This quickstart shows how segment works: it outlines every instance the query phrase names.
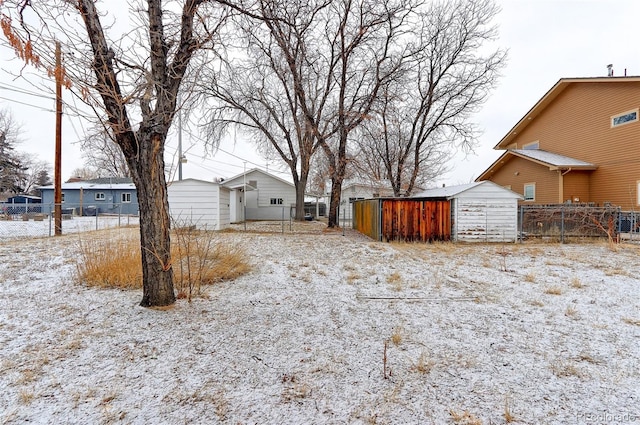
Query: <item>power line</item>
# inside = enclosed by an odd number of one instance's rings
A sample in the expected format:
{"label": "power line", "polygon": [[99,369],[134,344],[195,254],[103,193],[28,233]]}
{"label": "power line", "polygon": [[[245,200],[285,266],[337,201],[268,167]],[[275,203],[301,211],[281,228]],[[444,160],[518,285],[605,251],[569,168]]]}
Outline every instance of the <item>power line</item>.
{"label": "power line", "polygon": [[41,110],[45,112],[48,112],[55,113],[55,110],[51,109],[48,109],[44,107],[29,103],[20,101],[13,99],[2,97],[0,95],[0,99],[19,104],[26,106],[33,107]]}

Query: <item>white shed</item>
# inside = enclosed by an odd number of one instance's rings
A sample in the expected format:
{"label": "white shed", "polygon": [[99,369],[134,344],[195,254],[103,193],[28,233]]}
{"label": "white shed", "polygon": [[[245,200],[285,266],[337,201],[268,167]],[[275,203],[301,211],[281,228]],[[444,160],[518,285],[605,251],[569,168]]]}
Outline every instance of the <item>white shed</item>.
{"label": "white shed", "polygon": [[170,214],[172,221],[172,226],[178,227],[195,225],[198,229],[219,230],[229,227],[230,221],[230,189],[215,182],[211,182],[189,178],[182,180],[170,182],[168,186],[168,198]]}
{"label": "white shed", "polygon": [[446,199],[451,202],[451,237],[453,241],[470,242],[516,242],[518,234],[518,200],[523,199],[522,195],[498,185],[490,181],[481,181],[462,185],[430,189],[415,195],[414,198],[433,198]]}

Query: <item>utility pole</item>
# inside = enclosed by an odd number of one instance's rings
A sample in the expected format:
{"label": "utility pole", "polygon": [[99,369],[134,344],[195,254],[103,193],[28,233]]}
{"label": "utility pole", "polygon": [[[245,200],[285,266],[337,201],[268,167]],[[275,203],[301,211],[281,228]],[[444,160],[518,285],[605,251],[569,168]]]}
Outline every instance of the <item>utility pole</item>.
{"label": "utility pole", "polygon": [[178,113],[178,180],[181,181],[182,179],[182,165],[183,161],[182,146],[182,115],[181,104]]}
{"label": "utility pole", "polygon": [[54,221],[55,235],[58,236],[62,234],[62,213],[61,206],[62,202],[61,181],[61,157],[62,117],[62,76],[63,74],[61,60],[61,50],[60,43],[56,41],[55,59],[56,65],[55,72],[56,94],[56,110],[55,163],[54,210]]}

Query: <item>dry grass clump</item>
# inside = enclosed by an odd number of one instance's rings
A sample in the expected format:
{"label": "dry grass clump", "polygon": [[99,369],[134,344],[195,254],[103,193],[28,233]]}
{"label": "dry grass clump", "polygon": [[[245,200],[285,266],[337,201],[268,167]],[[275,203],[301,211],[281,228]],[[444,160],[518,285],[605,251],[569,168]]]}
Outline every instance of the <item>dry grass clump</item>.
{"label": "dry grass clump", "polygon": [[482,421],[474,415],[465,410],[466,411],[460,412],[455,411],[450,409],[449,413],[451,417],[455,424],[464,425],[482,425]]}
{"label": "dry grass clump", "polygon": [[[218,240],[215,232],[187,231],[183,230],[172,237],[172,265],[174,273],[174,283],[179,297],[189,297],[200,292],[200,286],[237,278],[251,270],[245,253],[239,245]],[[80,241],[80,253],[76,260],[76,280],[89,286],[104,288],[137,289],[142,287],[141,252],[138,234],[131,233],[88,243],[87,241]]]}
{"label": "dry grass clump", "polygon": [[397,271],[386,277],[387,284],[388,283],[392,286],[395,291],[401,291],[403,282],[402,277]]}
{"label": "dry grass clump", "polygon": [[89,286],[104,288],[134,289],[142,287],[141,253],[139,239],[131,235],[91,242],[80,240],[80,252],[76,260],[77,280]]}
{"label": "dry grass clump", "polygon": [[625,317],[621,319],[623,320],[622,321],[630,325],[639,326],[640,326],[640,319],[634,319],[626,317]]}
{"label": "dry grass clump", "polygon": [[550,286],[552,287],[547,287],[544,291],[545,294],[554,295],[562,295],[563,292],[561,288],[556,286]]}
{"label": "dry grass clump", "polygon": [[582,283],[578,277],[573,277],[570,283],[571,287],[576,288],[574,289],[579,289],[584,287],[583,283]]}
{"label": "dry grass clump", "polygon": [[428,359],[426,354],[423,350],[420,355],[415,364],[412,365],[412,369],[420,373],[424,374],[428,374],[433,368],[435,364],[432,360]]}

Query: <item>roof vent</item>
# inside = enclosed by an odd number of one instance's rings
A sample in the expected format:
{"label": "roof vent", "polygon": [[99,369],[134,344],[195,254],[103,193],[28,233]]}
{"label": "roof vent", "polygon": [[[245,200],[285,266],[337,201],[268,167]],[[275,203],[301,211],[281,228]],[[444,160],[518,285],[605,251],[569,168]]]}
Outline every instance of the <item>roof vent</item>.
{"label": "roof vent", "polygon": [[608,77],[613,77],[614,74],[613,69],[613,64],[609,64],[607,65],[608,73]]}

